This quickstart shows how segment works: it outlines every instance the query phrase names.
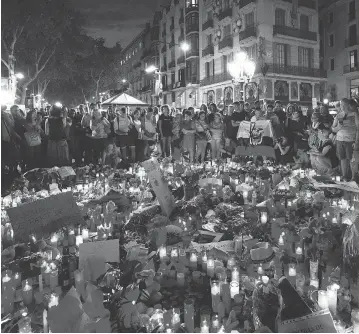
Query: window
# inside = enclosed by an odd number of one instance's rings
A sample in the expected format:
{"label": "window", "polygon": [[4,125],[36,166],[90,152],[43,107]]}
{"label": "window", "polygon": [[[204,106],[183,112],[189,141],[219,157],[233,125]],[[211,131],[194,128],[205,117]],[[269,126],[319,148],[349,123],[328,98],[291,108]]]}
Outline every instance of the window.
{"label": "window", "polygon": [[209,62],[206,62],[205,65],[205,74],[207,78],[210,77],[214,76],[214,60],[213,60]]}
{"label": "window", "polygon": [[229,8],[230,6],[229,0],[223,0],[222,5],[223,6],[222,9],[225,10]]}
{"label": "window", "polygon": [[190,14],[186,16],[186,26],[188,27],[192,26],[196,26],[196,28],[199,24],[198,15],[198,13],[190,13]]}
{"label": "window", "polygon": [[208,46],[212,45],[212,34],[210,34],[206,36],[206,45]]}
{"label": "window", "polygon": [[356,16],[355,1],[356,0],[352,0],[349,4],[349,20],[354,20]]}
{"label": "window", "polygon": [[357,67],[358,60],[357,57],[357,50],[354,50],[350,52],[349,55],[350,69],[353,69]]}
{"label": "window", "polygon": [[308,68],[312,68],[313,58],[312,60],[313,54],[313,49],[310,48],[298,47],[298,62],[300,67]]}
{"label": "window", "polygon": [[300,15],[300,30],[307,31],[309,31],[309,16],[305,15]]}
{"label": "window", "polygon": [[276,57],[274,58],[277,64],[281,66],[285,66],[286,64],[286,45],[284,44],[278,44],[280,43],[276,44]]}
{"label": "window", "polygon": [[284,26],[285,24],[285,17],[286,13],[284,9],[277,8],[275,11],[275,25]]}
{"label": "window", "polygon": [[222,58],[222,73],[227,73],[228,67],[228,59],[227,55],[223,55]]}
{"label": "window", "polygon": [[254,26],[254,13],[252,12],[245,15],[245,25],[246,27],[253,26]]}
{"label": "window", "polygon": [[332,47],[334,46],[334,34],[333,33],[329,35],[329,46]]}
{"label": "window", "polygon": [[334,16],[333,12],[330,12],[328,15],[328,20],[329,24],[332,24],[334,21]]}
{"label": "window", "polygon": [[184,80],[184,75],[185,69],[183,68],[179,70],[178,71],[178,78],[179,82],[183,82]]}
{"label": "window", "polygon": [[171,83],[174,84],[175,82],[175,72],[172,72],[171,75]]}
{"label": "window", "polygon": [[255,44],[250,47],[246,48],[246,52],[249,59],[256,60],[257,56],[256,55],[256,44]]}
{"label": "window", "polygon": [[199,36],[196,34],[192,34],[188,37],[187,42],[189,43],[190,47],[190,51],[195,50],[199,50]]}
{"label": "window", "polygon": [[172,92],[171,94],[172,102],[175,102],[175,92]]}
{"label": "window", "polygon": [[198,0],[187,0],[186,3],[186,7],[197,6],[198,6]]}
{"label": "window", "polygon": [[357,41],[357,31],[356,24],[349,26],[349,41],[350,45],[355,45]]}
{"label": "window", "polygon": [[229,24],[225,26],[224,27],[224,37],[230,36],[231,34],[231,25]]}
{"label": "window", "polygon": [[335,67],[335,62],[334,58],[331,58],[330,61],[330,70],[333,71],[334,71]]}
{"label": "window", "polygon": [[172,48],[171,51],[171,61],[174,61],[175,59],[175,48]]}

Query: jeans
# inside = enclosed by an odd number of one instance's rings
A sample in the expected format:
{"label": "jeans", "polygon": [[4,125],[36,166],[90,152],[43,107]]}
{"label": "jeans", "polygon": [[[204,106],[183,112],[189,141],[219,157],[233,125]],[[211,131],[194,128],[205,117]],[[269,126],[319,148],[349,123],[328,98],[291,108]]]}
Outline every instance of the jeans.
{"label": "jeans", "polygon": [[173,137],[163,137],[161,138],[162,144],[162,151],[163,149],[162,155],[163,157],[167,157],[170,156],[171,152],[171,138]]}

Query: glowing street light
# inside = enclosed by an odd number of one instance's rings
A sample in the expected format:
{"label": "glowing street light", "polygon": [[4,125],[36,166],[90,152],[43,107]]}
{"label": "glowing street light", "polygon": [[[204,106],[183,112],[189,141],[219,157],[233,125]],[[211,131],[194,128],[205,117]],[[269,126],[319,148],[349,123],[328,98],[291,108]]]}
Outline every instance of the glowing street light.
{"label": "glowing street light", "polygon": [[17,73],[16,72],[15,77],[20,80],[23,79],[24,79],[24,75],[21,73]]}
{"label": "glowing street light", "polygon": [[146,73],[152,73],[158,70],[158,68],[156,66],[152,65],[151,65],[145,69]]}
{"label": "glowing street light", "polygon": [[121,83],[126,83],[128,81],[125,79],[120,80],[123,82]]}
{"label": "glowing street light", "polygon": [[236,54],[234,58],[233,62],[229,63],[228,66],[228,70],[232,77],[233,77],[233,81],[236,82],[249,81],[253,76],[255,71],[255,67],[256,67],[255,63],[249,59],[248,58],[246,53],[245,52],[241,52],[237,54]]}
{"label": "glowing street light", "polygon": [[190,46],[187,42],[183,42],[180,46],[180,47],[182,50],[182,51],[186,52],[190,50]]}
{"label": "glowing street light", "polygon": [[328,104],[329,102],[329,101],[326,97],[323,101],[324,104]]}
{"label": "glowing street light", "polygon": [[54,105],[59,108],[63,107],[61,106],[63,105],[59,102],[55,102]]}

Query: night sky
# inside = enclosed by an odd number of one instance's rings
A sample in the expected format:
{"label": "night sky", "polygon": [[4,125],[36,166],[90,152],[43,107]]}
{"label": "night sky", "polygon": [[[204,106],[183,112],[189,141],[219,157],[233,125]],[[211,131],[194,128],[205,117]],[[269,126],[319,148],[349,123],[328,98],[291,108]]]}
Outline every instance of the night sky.
{"label": "night sky", "polygon": [[122,47],[127,46],[136,35],[140,33],[145,26],[146,22],[151,21],[154,13],[159,6],[162,0],[76,0],[72,0],[76,8],[85,15],[87,21],[87,25],[86,29],[88,34],[95,37],[101,37],[105,38],[107,46],[113,46],[119,41]]}

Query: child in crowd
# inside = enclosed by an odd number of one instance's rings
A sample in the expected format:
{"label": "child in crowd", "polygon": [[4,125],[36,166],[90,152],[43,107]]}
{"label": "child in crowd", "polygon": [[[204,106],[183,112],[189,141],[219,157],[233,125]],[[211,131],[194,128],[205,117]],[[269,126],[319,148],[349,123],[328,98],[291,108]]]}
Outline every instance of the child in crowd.
{"label": "child in crowd", "polygon": [[218,112],[214,114],[213,122],[210,125],[210,130],[212,138],[211,142],[212,154],[212,159],[220,159],[221,155],[222,147],[222,141],[224,126],[222,119],[222,117]]}

